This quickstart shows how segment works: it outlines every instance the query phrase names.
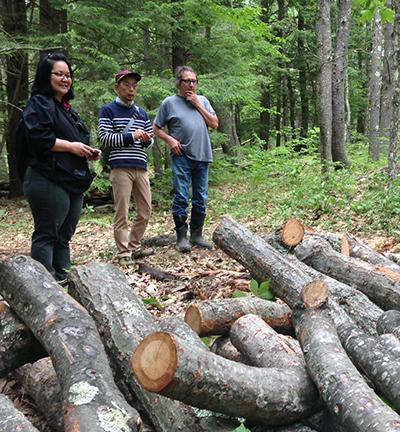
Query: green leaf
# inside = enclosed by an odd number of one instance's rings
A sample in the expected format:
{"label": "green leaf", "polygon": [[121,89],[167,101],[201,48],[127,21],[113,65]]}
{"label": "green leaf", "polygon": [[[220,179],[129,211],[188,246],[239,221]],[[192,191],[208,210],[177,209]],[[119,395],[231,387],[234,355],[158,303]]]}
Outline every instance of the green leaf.
{"label": "green leaf", "polygon": [[153,298],[148,298],[150,299],[142,299],[143,303],[146,304],[150,305],[154,305],[161,310],[162,308],[161,304],[159,303],[157,299]]}
{"label": "green leaf", "polygon": [[258,296],[259,289],[259,285],[257,281],[253,279],[252,279],[250,283],[250,288],[254,295]]}
{"label": "green leaf", "polygon": [[242,423],[240,426],[233,431],[231,432],[250,432],[250,430],[246,428]]}
{"label": "green leaf", "polygon": [[259,293],[260,295],[268,291],[269,291],[270,287],[270,282],[268,281],[263,282],[260,286],[259,291]]}
{"label": "green leaf", "polygon": [[276,301],[276,299],[274,295],[268,290],[263,293],[259,295],[259,298],[264,299],[262,300]]}
{"label": "green leaf", "polygon": [[235,298],[244,297],[248,297],[246,293],[240,291],[236,291],[231,295]]}

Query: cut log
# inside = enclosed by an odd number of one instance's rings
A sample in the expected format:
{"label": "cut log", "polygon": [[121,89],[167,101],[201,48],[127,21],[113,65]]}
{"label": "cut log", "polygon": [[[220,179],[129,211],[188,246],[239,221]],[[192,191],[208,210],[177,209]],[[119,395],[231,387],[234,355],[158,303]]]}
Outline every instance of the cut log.
{"label": "cut log", "polygon": [[400,255],[399,253],[385,252],[384,251],[384,256],[392,261],[397,264],[400,264]]}
{"label": "cut log", "polygon": [[381,315],[377,321],[377,331],[380,336],[386,333],[390,333],[395,335],[396,337],[400,339],[400,311],[396,310],[388,310]]}
{"label": "cut log", "polygon": [[117,431],[137,431],[142,421],[137,411],[128,404],[114,383],[113,376],[96,327],[89,314],[64,291],[41,264],[26,256],[16,255],[0,263],[0,292],[3,297],[37,337],[50,355],[62,389],[64,423],[65,431],[84,432],[103,432],[112,428]]}
{"label": "cut log", "polygon": [[296,309],[293,314],[293,321],[296,331],[297,338],[302,346],[308,370],[319,391],[322,398],[334,418],[348,431],[379,432],[398,432],[400,428],[400,417],[377,396],[367,384],[350,360],[342,347],[332,320],[327,310],[322,309],[308,310]]}
{"label": "cut log", "polygon": [[155,395],[149,392],[139,385],[133,374],[130,361],[132,355],[141,341],[149,334],[157,330],[157,324],[142,302],[136,295],[127,281],[124,273],[114,265],[102,263],[93,263],[85,267],[81,266],[75,267],[68,275],[70,293],[89,310],[98,327],[102,329],[101,336],[107,351],[111,365],[117,376],[117,380],[123,380],[131,395],[135,397],[135,405],[140,404],[138,409],[145,412],[158,431],[179,432],[189,430],[194,432],[202,430],[194,413],[189,407],[179,402]]}
{"label": "cut log", "polygon": [[400,266],[391,260],[367,245],[364,244],[357,240],[356,237],[351,234],[346,234],[347,241],[348,241],[350,256],[354,258],[357,258],[375,266],[385,268],[394,272],[400,273]]}
{"label": "cut log", "polygon": [[158,323],[158,331],[166,331],[177,335],[183,339],[203,349],[208,350],[208,347],[195,331],[183,320],[179,317],[175,316],[170,316],[172,317],[165,318]]}
{"label": "cut log", "polygon": [[29,432],[39,432],[39,430],[30,423],[21,412],[16,409],[11,401],[6,395],[0,394],[0,430],[3,432],[14,432],[18,431]]}
{"label": "cut log", "polygon": [[26,364],[15,371],[15,375],[23,387],[24,392],[30,396],[46,419],[47,423],[51,428],[52,432],[63,432],[64,428],[61,390],[55,370],[51,361],[50,356],[39,360],[33,364]]}
{"label": "cut log", "polygon": [[210,346],[210,351],[229,360],[245,364],[254,366],[254,364],[247,358],[242,355],[240,351],[235,348],[232,343],[229,336],[219,336],[213,340]]}
{"label": "cut log", "polygon": [[377,342],[375,338],[367,335],[354,325],[348,323],[338,327],[337,331],[342,344],[348,355],[357,368],[368,377],[376,389],[383,393],[391,402],[398,412],[400,407],[400,385],[399,381],[400,371],[400,364],[396,358],[386,351],[384,347]]}
{"label": "cut log", "polygon": [[179,400],[184,400],[191,405],[237,417],[249,418],[253,422],[273,426],[291,423],[308,416],[318,408],[316,391],[310,383],[308,375],[303,368],[292,367],[283,369],[273,368],[268,369],[248,366],[227,360],[208,351],[203,350],[167,332],[154,332],[143,340],[132,357],[132,368],[140,384],[148,390]]}
{"label": "cut log", "polygon": [[[377,335],[376,328],[376,321],[383,312],[383,310],[370,300],[365,294],[358,290],[334,279],[318,271],[299,260],[295,255],[288,250],[283,250],[277,242],[269,242],[273,248],[279,248],[287,257],[289,261],[314,279],[321,279],[329,286],[329,303],[333,313],[335,324],[340,324],[343,320],[348,321],[341,312],[342,308],[352,320],[360,327],[370,335]],[[313,237],[318,237],[315,233]]]}
{"label": "cut log", "polygon": [[[249,358],[252,364],[259,367],[270,368],[274,367],[283,368],[292,366],[305,367],[304,358],[301,349],[297,340],[293,339],[291,343],[288,343],[285,336],[279,334],[260,317],[252,314],[248,314],[235,321],[231,328],[230,337],[232,343],[245,357]],[[293,349],[296,342],[297,348]]]}
{"label": "cut log", "polygon": [[[215,244],[231,257],[241,263],[250,273],[255,280],[260,284],[265,281],[270,281],[270,290],[275,296],[281,298],[290,308],[299,307],[304,307],[311,308],[318,307],[326,301],[328,290],[320,288],[325,284],[317,280],[315,281],[288,261],[286,257],[278,252],[262,239],[242,225],[229,218],[225,218],[216,229],[213,234],[213,239]],[[305,291],[308,295],[306,299],[301,296]],[[314,303],[307,303],[307,299],[314,299]]]}
{"label": "cut log", "polygon": [[0,302],[0,379],[26,363],[32,363],[41,358],[49,356],[47,352],[35,337],[25,323],[23,323],[17,315],[7,306],[5,302]]}
{"label": "cut log", "polygon": [[305,231],[303,226],[301,222],[297,219],[292,218],[287,221],[279,228],[264,238],[267,242],[270,237],[273,238],[273,241],[278,243],[284,248],[290,248],[297,245],[302,241]]}
{"label": "cut log", "polygon": [[221,299],[207,300],[191,305],[187,310],[185,314],[185,322],[201,337],[217,335],[227,335],[236,319],[250,313],[261,316],[269,325],[278,331],[285,334],[294,334],[291,322],[291,310],[287,305],[258,298],[252,297],[239,297],[241,298]]}
{"label": "cut log", "polygon": [[393,309],[400,309],[400,275],[396,273],[381,267],[377,267],[354,258],[343,255],[334,251],[327,242],[320,238],[314,237],[304,239],[302,243],[295,248],[295,252],[298,259],[313,267],[315,269],[331,277],[360,290],[365,294],[375,303],[384,310]]}

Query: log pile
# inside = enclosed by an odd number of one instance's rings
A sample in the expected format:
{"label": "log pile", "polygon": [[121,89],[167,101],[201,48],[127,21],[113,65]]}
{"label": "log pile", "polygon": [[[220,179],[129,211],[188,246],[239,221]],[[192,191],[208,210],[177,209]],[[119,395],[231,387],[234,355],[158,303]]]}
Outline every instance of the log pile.
{"label": "log pile", "polygon": [[[68,276],[68,295],[40,264],[26,256],[17,255],[0,263],[0,294],[4,300],[0,307],[0,373],[3,377],[16,368],[27,392],[34,394],[53,431],[81,432],[85,431],[230,432],[238,428],[255,432],[343,432],[400,432],[400,267],[397,261],[376,252],[350,235],[341,237],[307,231],[297,219],[291,219],[276,231],[261,238],[234,220],[225,218],[213,233],[214,244],[241,264],[259,284],[268,281],[276,301],[263,300],[257,297],[206,300],[190,305],[184,318],[172,317],[157,323],[127,281],[123,272],[112,264],[98,263],[75,267]],[[0,402],[0,423],[3,430],[36,430],[3,398]],[[156,272],[156,280],[172,280],[172,275]]]}

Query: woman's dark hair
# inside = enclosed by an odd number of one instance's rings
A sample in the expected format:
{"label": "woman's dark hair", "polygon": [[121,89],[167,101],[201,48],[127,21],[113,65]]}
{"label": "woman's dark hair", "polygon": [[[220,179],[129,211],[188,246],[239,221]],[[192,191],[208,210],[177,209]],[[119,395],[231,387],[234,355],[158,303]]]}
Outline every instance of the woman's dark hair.
{"label": "woman's dark hair", "polygon": [[197,75],[193,68],[192,68],[188,66],[178,66],[175,70],[175,86],[179,91],[181,84],[181,80],[184,73],[185,71],[190,72],[195,74],[197,79]]}
{"label": "woman's dark hair", "polygon": [[[39,94],[44,94],[48,96],[54,96],[55,94],[54,90],[51,84],[51,72],[53,68],[55,62],[62,61],[68,65],[69,71],[72,79],[73,77],[73,73],[72,69],[71,64],[65,55],[61,53],[49,53],[41,58],[38,64],[36,73],[33,85],[31,91],[32,95]],[[73,99],[75,96],[73,88],[73,84],[71,82],[71,86],[68,92],[62,99],[66,101]]]}

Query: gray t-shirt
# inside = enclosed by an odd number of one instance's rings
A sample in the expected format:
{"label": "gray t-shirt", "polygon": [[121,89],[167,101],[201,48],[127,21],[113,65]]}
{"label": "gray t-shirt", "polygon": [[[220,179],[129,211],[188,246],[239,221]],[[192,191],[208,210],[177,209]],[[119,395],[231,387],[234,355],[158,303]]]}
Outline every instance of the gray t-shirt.
{"label": "gray t-shirt", "polygon": [[[208,128],[208,127],[203,117],[195,107],[182,96],[176,95],[168,97],[162,102],[154,122],[160,128],[167,125],[169,134],[181,143],[185,155],[191,159],[202,162],[213,162],[211,143]],[[198,99],[202,105],[211,113],[215,116],[215,112],[206,97],[198,95]]]}

